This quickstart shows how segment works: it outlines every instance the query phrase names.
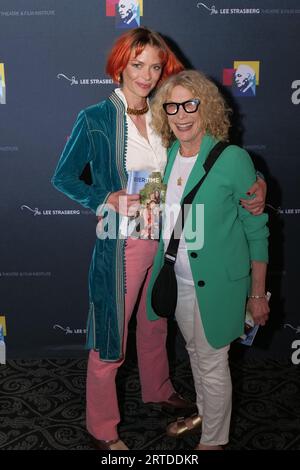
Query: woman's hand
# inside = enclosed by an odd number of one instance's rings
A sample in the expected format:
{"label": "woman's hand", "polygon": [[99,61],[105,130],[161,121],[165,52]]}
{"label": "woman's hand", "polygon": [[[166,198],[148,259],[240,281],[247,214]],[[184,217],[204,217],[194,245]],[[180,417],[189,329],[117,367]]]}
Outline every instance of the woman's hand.
{"label": "woman's hand", "polygon": [[114,210],[122,215],[127,216],[134,216],[140,206],[140,194],[134,194],[128,195],[125,190],[121,190],[110,194],[107,200],[107,204],[113,205]]}
{"label": "woman's hand", "polygon": [[269,313],[270,311],[267,299],[265,298],[255,299],[249,298],[247,304],[247,309],[251,314],[255,324],[257,324],[263,326],[265,325],[269,317]]}
{"label": "woman's hand", "polygon": [[240,201],[242,206],[247,210],[254,215],[259,215],[263,213],[265,207],[265,203],[267,188],[266,182],[262,178],[258,177],[257,181],[253,184],[247,193],[250,197],[251,195],[255,194],[255,198],[251,199],[241,199]]}

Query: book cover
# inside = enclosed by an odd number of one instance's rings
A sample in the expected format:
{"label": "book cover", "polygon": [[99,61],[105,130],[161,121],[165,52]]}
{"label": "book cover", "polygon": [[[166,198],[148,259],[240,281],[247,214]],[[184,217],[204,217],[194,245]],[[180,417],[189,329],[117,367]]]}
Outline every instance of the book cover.
{"label": "book cover", "polygon": [[[251,346],[252,345],[260,325],[255,324],[251,314],[248,310],[246,311],[245,320],[244,333],[238,340],[238,342],[247,346]],[[269,301],[271,294],[270,292],[267,292],[267,300]]]}
{"label": "book cover", "polygon": [[127,194],[140,194],[140,205],[139,209],[134,216],[130,217],[126,216],[122,218],[120,225],[120,232],[121,236],[126,238],[129,237],[145,239],[159,239],[159,237],[161,226],[161,218],[162,206],[165,202],[166,192],[166,186],[162,181],[162,177],[160,171],[155,171],[153,172],[144,170],[142,171],[129,171],[128,175]]}

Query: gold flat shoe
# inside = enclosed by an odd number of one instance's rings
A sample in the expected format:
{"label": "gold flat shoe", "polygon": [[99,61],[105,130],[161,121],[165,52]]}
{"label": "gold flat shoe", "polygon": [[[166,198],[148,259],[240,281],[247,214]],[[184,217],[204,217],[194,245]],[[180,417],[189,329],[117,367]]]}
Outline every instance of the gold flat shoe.
{"label": "gold flat shoe", "polygon": [[94,436],[90,435],[93,445],[97,450],[121,450],[119,451],[129,450],[125,443],[120,439],[110,440],[112,441],[97,440]]}
{"label": "gold flat shoe", "polygon": [[200,428],[202,423],[202,417],[197,414],[194,414],[186,418],[182,417],[178,418],[177,420],[169,424],[166,429],[166,433],[169,437],[173,437],[177,438],[193,432]]}

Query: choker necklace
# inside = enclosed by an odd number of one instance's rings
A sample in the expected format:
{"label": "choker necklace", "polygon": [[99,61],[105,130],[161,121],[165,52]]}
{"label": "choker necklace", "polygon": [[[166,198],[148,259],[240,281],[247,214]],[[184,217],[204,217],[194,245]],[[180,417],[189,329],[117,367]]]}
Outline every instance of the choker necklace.
{"label": "choker necklace", "polygon": [[140,109],[130,108],[128,105],[127,110],[127,114],[138,115],[142,115],[148,112],[149,108],[148,103],[146,103],[146,105],[142,108]]}

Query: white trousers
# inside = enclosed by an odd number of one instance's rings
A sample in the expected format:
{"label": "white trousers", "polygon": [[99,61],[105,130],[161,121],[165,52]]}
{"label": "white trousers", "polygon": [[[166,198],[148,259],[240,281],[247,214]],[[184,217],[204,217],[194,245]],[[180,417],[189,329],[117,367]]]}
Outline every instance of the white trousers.
{"label": "white trousers", "polygon": [[194,286],[177,276],[178,290],[178,300],[175,315],[180,329],[186,342],[186,348],[189,354],[197,398],[197,404],[199,415],[203,417],[202,428],[202,434],[200,443],[210,445],[225,445],[228,441],[231,413],[232,397],[232,388],[230,372],[228,361],[228,353],[230,345],[217,349],[210,346],[206,339],[202,323]]}

